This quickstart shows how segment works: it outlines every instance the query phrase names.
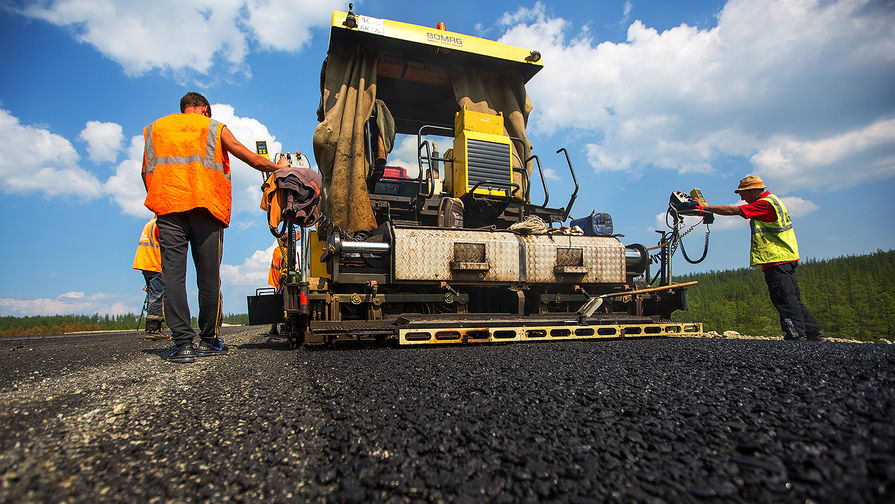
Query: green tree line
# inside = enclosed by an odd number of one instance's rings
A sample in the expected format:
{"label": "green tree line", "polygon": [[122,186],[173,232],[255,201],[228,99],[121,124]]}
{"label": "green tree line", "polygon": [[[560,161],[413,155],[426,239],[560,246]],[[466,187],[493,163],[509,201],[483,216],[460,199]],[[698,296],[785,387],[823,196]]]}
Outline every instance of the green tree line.
{"label": "green tree line", "polygon": [[[891,340],[895,335],[895,251],[889,250],[858,256],[849,256],[824,260],[809,260],[801,262],[795,273],[802,300],[829,337],[874,341],[883,338]],[[705,331],[722,331],[731,330],[754,336],[778,336],[782,334],[777,313],[770,301],[763,274],[759,268],[744,268],[736,270],[716,271],[674,277],[675,283],[696,280],[699,284],[689,289],[689,310],[675,312],[674,318],[681,321],[703,322]]]}
{"label": "green tree line", "polygon": [[[129,313],[120,315],[65,315],[16,317],[12,316],[0,316],[0,336],[26,336],[56,334],[61,334],[84,331],[119,330],[134,330],[142,327],[145,320],[138,314]],[[248,314],[228,314],[223,317],[224,323],[234,325],[248,325]],[[191,321],[193,326],[197,328],[197,321],[194,316]]]}
{"label": "green tree line", "polygon": [[[895,338],[895,251],[879,251],[868,255],[843,257],[825,260],[808,260],[801,263],[796,272],[802,300],[825,330],[826,336],[871,341]],[[689,289],[689,309],[675,313],[674,318],[679,321],[702,322],[706,331],[733,330],[753,336],[777,336],[781,334],[778,315],[770,301],[762,272],[758,269],[742,268],[737,270],[715,271],[675,277],[675,282],[699,281],[698,285]],[[0,316],[0,336],[40,335],[93,330],[138,329],[139,314],[109,315],[95,315],[14,316]],[[223,318],[226,324],[248,325],[248,314],[228,314]]]}

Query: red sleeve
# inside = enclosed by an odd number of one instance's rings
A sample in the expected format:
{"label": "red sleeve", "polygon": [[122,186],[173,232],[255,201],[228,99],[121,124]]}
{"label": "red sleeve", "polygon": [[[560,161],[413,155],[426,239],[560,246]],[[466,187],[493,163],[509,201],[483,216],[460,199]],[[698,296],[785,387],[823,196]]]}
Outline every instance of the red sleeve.
{"label": "red sleeve", "polygon": [[754,219],[766,222],[773,222],[777,220],[776,212],[772,204],[766,200],[761,199],[749,204],[745,204],[740,206],[746,219]]}

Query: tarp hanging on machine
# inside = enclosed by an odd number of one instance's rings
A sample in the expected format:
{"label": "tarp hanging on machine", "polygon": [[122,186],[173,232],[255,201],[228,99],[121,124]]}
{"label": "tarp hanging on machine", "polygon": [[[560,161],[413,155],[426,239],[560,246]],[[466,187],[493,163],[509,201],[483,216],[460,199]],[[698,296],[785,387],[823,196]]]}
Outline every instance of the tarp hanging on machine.
{"label": "tarp hanging on machine", "polygon": [[377,53],[359,45],[352,48],[332,48],[327,57],[322,93],[323,120],[315,130],[313,142],[315,157],[324,183],[323,212],[335,224],[350,234],[360,230],[374,230],[377,226],[366,185],[369,166],[364,151],[365,122],[370,118],[376,96]]}

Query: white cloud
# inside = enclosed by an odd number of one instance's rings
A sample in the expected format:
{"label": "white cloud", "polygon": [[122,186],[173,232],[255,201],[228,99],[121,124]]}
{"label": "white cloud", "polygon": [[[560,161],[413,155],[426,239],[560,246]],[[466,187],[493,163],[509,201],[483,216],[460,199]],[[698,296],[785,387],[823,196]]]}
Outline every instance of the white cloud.
{"label": "white cloud", "polygon": [[103,293],[99,293],[87,296],[82,292],[72,292],[63,293],[55,298],[19,299],[4,298],[0,299],[0,315],[25,316],[48,315],[83,314],[100,314],[118,315],[136,312],[132,306],[128,306],[119,300],[120,296]]}
{"label": "white cloud", "polygon": [[623,8],[623,17],[621,23],[623,23],[627,22],[630,18],[631,11],[633,10],[633,6],[631,2],[630,1],[626,1]]}
{"label": "white cloud", "polygon": [[117,165],[114,169],[115,173],[104,183],[103,190],[122,210],[125,214],[148,219],[153,214],[143,204],[146,194],[141,175],[144,142],[143,135],[132,136],[127,152],[128,157]]}
{"label": "white cloud", "polygon": [[498,23],[503,26],[513,26],[520,23],[535,22],[539,23],[544,21],[546,14],[546,10],[545,5],[538,0],[532,8],[524,7],[520,7],[515,13],[505,13],[499,18]]}
{"label": "white cloud", "polygon": [[24,14],[61,26],[71,27],[79,41],[88,43],[121,65],[129,74],[138,75],[154,69],[176,70],[185,69],[207,74],[218,57],[231,64],[241,64],[246,54],[246,38],[237,23],[244,2],[237,0],[159,0],[152,2],[114,1],[52,0],[24,8]]}
{"label": "white cloud", "polygon": [[766,147],[754,155],[751,160],[758,174],[779,191],[784,192],[800,187],[842,189],[889,178],[895,175],[895,118],[876,122],[866,127],[830,137],[813,140],[800,140],[788,135],[777,137],[771,140]]}
{"label": "white cloud", "polygon": [[792,196],[780,197],[791,217],[801,217],[815,211],[819,210],[821,207],[812,201],[803,199],[803,198]]}
{"label": "white cloud", "polygon": [[[246,0],[246,6],[249,14],[244,23],[251,28],[254,36],[263,47],[273,49],[287,51],[298,51],[308,44],[311,38],[311,28],[328,23],[331,19],[331,15],[333,11],[345,9],[347,4],[342,0]],[[288,12],[299,13],[299,15],[282,15]]]}
{"label": "white cloud", "polygon": [[95,176],[78,166],[79,156],[71,143],[66,139],[45,129],[22,124],[6,110],[0,108],[0,180],[3,192],[16,194],[39,193],[46,197],[67,196],[85,199],[93,199],[101,195],[101,184]]}
{"label": "white cloud", "polygon": [[563,179],[556,171],[550,168],[544,168],[543,172],[545,180],[554,181],[559,181]]}
{"label": "white cloud", "polygon": [[[237,139],[250,150],[255,151],[255,142],[259,140],[267,141],[269,155],[282,151],[282,144],[271,134],[266,126],[256,119],[236,115],[234,107],[226,104],[212,104],[212,117],[225,124]],[[252,212],[260,216],[264,214],[260,209],[261,192],[260,187],[264,179],[262,173],[247,165],[231,154],[230,158],[233,213],[242,212]]]}
{"label": "white cloud", "polygon": [[155,70],[210,74],[215,67],[232,72],[249,71],[245,60],[251,42],[256,40],[267,48],[292,51],[300,49],[310,41],[310,27],[328,25],[333,8],[344,7],[344,3],[330,0],[159,0],[148,2],[125,0],[48,0],[22,8],[24,15],[70,28],[79,41],[87,43],[122,66],[128,74],[139,75]]}
{"label": "white cloud", "polygon": [[88,121],[78,138],[86,142],[88,154],[91,160],[99,162],[114,162],[121,147],[124,138],[121,125],[111,122]]}
{"label": "white cloud", "polygon": [[[682,24],[661,33],[637,20],[630,25],[625,43],[595,42],[587,28],[569,37],[571,23],[544,15],[543,8],[521,9],[500,19],[507,21],[533,20],[526,24],[513,24],[499,41],[541,51],[546,68],[527,87],[536,107],[528,127],[535,133],[551,134],[569,129],[589,132],[594,140],[585,143],[588,159],[595,170],[620,170],[637,173],[654,167],[704,173],[718,170],[714,163],[721,156],[757,156],[754,162],[774,163],[773,152],[786,140],[798,142],[805,154],[853,137],[873,138],[850,146],[849,153],[836,167],[869,173],[867,180],[891,176],[892,139],[869,124],[886,124],[895,114],[895,11],[883,3],[864,0],[822,2],[814,0],[731,0],[725,5],[714,28],[703,30]],[[797,178],[790,187],[816,187],[821,164],[798,166]],[[802,161],[788,143],[781,160]]]}
{"label": "white cloud", "polygon": [[256,287],[260,285],[266,285],[268,277],[273,250],[277,244],[275,239],[265,250],[257,250],[240,265],[221,264],[221,274],[222,284],[230,286],[249,286]]}

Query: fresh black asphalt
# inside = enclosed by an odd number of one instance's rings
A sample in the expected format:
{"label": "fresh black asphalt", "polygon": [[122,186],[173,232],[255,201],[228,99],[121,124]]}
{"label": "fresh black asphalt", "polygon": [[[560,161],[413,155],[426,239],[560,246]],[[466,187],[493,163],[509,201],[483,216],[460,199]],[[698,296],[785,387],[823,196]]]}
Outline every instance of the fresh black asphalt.
{"label": "fresh black asphalt", "polygon": [[644,340],[525,343],[455,347],[289,350],[283,340],[267,338],[264,327],[226,328],[225,340],[233,346],[229,355],[199,359],[194,365],[163,362],[164,342],[144,342],[135,332],[0,340],[0,502],[748,502],[895,502],[895,351],[891,345],[674,338]]}

